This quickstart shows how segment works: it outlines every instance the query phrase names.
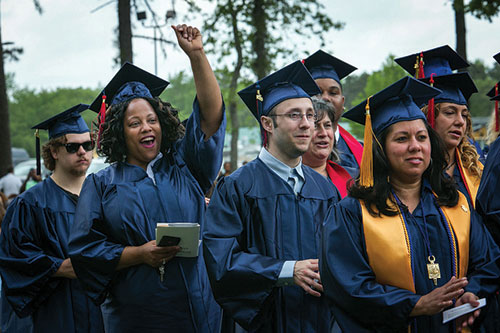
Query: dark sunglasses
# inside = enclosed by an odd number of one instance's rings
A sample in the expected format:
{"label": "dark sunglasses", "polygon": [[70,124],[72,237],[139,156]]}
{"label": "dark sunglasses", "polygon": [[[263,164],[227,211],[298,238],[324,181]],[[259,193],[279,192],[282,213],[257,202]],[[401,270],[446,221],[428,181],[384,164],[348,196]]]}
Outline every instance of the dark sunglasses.
{"label": "dark sunglasses", "polygon": [[63,144],[63,145],[68,153],[76,153],[79,149],[81,145],[86,152],[90,151],[94,149],[94,143],[91,141],[85,141],[87,142],[79,143],[69,143]]}

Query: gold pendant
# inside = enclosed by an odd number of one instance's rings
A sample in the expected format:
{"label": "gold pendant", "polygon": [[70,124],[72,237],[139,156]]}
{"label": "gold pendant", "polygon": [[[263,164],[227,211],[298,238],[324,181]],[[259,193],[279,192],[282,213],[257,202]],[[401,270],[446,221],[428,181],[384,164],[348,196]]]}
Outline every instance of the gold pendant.
{"label": "gold pendant", "polygon": [[429,279],[433,280],[435,285],[437,285],[437,279],[441,278],[439,264],[437,263],[435,263],[435,257],[432,255],[428,257],[429,264],[428,262],[427,267]]}

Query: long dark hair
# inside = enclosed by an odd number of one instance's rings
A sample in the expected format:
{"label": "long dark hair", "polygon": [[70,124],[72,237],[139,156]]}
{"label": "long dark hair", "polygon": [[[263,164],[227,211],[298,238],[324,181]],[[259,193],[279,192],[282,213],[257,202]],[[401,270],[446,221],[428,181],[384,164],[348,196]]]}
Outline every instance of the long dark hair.
{"label": "long dark hair", "polygon": [[[385,142],[390,130],[390,125],[377,137],[384,150],[381,149],[378,144],[373,144],[373,160],[374,180],[374,186],[369,188],[361,186],[359,177],[355,182],[351,183],[349,190],[349,195],[357,199],[364,200],[369,213],[375,216],[385,215],[392,216],[399,214],[393,205],[393,207],[388,206],[387,201],[388,197],[395,204],[392,198],[391,191],[391,187],[388,181],[390,166],[387,160],[385,152]],[[445,176],[445,169],[447,166],[447,154],[444,144],[437,133],[425,122],[431,145],[431,162],[429,166],[423,174],[422,178],[428,180],[432,189],[437,194],[437,201],[439,205],[451,207],[455,206],[458,202],[458,195],[457,188],[453,180]]]}
{"label": "long dark hair", "polygon": [[[125,161],[127,155],[127,151],[124,134],[124,116],[131,100],[111,106],[106,113],[106,119],[102,126],[103,130],[100,145],[97,150],[99,156],[105,156],[108,163]],[[179,119],[177,110],[172,107],[170,103],[161,101],[159,98],[143,98],[151,105],[159,120],[162,132],[162,138],[160,150],[165,155],[175,142],[184,136],[185,130]]]}

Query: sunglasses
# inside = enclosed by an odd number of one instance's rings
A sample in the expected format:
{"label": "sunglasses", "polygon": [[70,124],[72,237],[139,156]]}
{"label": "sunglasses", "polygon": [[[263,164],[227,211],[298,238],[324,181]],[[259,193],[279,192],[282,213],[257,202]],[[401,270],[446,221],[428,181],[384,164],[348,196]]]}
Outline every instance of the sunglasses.
{"label": "sunglasses", "polygon": [[85,151],[88,152],[94,149],[94,143],[91,141],[85,141],[87,142],[79,143],[69,143],[63,144],[63,145],[68,153],[76,153],[79,149],[81,145]]}

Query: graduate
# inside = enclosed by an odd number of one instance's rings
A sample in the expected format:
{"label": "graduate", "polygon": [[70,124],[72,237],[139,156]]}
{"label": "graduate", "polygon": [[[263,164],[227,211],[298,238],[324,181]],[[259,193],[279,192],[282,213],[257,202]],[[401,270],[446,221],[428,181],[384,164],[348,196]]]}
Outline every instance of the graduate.
{"label": "graduate", "polygon": [[259,156],[219,182],[208,207],[206,228],[203,236],[204,256],[214,296],[225,312],[246,330],[268,332],[327,332],[333,319],[322,295],[321,278],[318,273],[318,260],[320,241],[320,228],[329,205],[339,200],[339,193],[329,180],[301,163],[301,156],[309,147],[316,117],[310,97],[319,93],[319,89],[301,62],[297,61],[273,73],[238,93],[260,124],[264,142]]}
{"label": "graduate", "polygon": [[75,275],[68,253],[68,240],[74,220],[76,206],[87,170],[92,160],[93,143],[87,125],[79,113],[88,109],[88,105],[79,104],[33,127],[35,129],[48,130],[50,140],[41,148],[45,166],[54,173],[40,183],[21,194],[11,204],[3,221],[0,242],[0,273],[2,277],[2,332],[104,332],[101,310],[87,297]]}
{"label": "graduate", "polygon": [[316,96],[312,96],[313,107],[317,116],[315,123],[313,136],[308,151],[303,156],[303,163],[330,180],[334,184],[343,199],[347,194],[347,187],[349,182],[352,178],[349,172],[343,167],[332,160],[338,161],[339,151],[334,145],[334,132],[333,123],[335,120],[335,110],[331,103]]}
{"label": "graduate", "polygon": [[472,208],[474,208],[475,200],[482,173],[483,165],[480,160],[481,157],[472,141],[472,122],[470,112],[468,108],[468,101],[471,95],[478,91],[468,72],[453,73],[453,70],[468,67],[468,63],[447,45],[403,57],[395,59],[398,64],[411,74],[417,72],[415,77],[441,90],[440,94],[429,100],[418,100],[417,103],[422,106],[422,111],[427,115],[427,119],[430,125],[439,135],[445,144],[448,155],[448,165],[445,172],[454,179],[460,190],[467,198]]}
{"label": "graduate", "polygon": [[438,90],[407,76],[345,113],[344,117],[365,125],[364,153],[359,178],[350,189],[349,196],[331,208],[325,221],[320,262],[320,269],[324,290],[339,326],[346,332],[400,331],[417,332],[455,332],[455,328],[471,327],[481,310],[477,310],[443,325],[443,310],[465,304],[478,305],[477,299],[491,296],[499,287],[500,268],[497,263],[500,258],[500,251],[484,226],[479,215],[470,206],[464,195],[455,189],[455,183],[442,173],[447,164],[442,143],[429,124],[414,99],[431,98],[439,94]]}
{"label": "graduate", "polygon": [[[498,81],[490,90],[486,95],[495,103],[490,122],[489,123],[487,131],[487,135],[485,144],[488,146],[492,144],[497,138],[500,134],[500,112],[499,108],[500,98],[500,81]],[[492,57],[500,64],[500,53],[499,53]]]}
{"label": "graduate", "polygon": [[186,123],[186,127],[182,126],[176,110],[157,97],[169,83],[131,64],[125,64],[104,89],[91,107],[101,109],[102,122],[97,151],[107,157],[107,161],[113,163],[109,167],[89,176],[84,183],[70,242],[70,254],[76,273],[91,299],[102,306],[106,332],[219,332],[221,312],[212,295],[201,252],[194,258],[176,257],[181,247],[174,245],[160,246],[155,239],[155,229],[158,222],[194,222],[204,226],[206,205],[204,195],[217,175],[221,165],[226,120],[220,89],[203,49],[202,38],[198,28],[179,24],[174,29],[179,45],[191,62],[197,95],[193,104],[193,111]]}
{"label": "graduate", "polygon": [[[500,247],[500,198],[498,191],[500,188],[500,137],[499,136],[490,146],[478,192],[476,199],[476,209],[483,217],[485,224],[491,233],[496,242]],[[492,98],[496,102],[500,101],[500,95],[497,95]]]}
{"label": "graduate", "polygon": [[357,69],[357,68],[321,50],[319,50],[304,60],[304,64],[317,84],[321,91],[321,97],[333,104],[336,113],[333,125],[335,136],[335,144],[340,153],[340,165],[350,172],[351,176],[356,177],[359,171],[359,166],[361,162],[363,147],[348,131],[338,124],[344,110],[345,99],[342,90],[341,80]]}

